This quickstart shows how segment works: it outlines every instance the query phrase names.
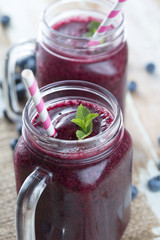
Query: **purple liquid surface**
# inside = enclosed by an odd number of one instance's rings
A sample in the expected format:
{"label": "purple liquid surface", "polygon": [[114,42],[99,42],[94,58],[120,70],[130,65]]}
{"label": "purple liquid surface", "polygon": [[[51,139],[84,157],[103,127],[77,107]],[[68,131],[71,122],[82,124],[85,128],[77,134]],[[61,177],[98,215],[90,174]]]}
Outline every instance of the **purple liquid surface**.
{"label": "purple liquid surface", "polygon": [[[64,45],[69,43],[72,47],[69,49],[63,48],[57,45],[50,43],[46,43],[42,42],[37,44],[37,49],[36,53],[37,59],[37,76],[38,82],[40,87],[56,81],[65,80],[82,80],[87,81],[98,84],[111,92],[117,99],[123,111],[124,110],[124,106],[126,87],[126,74],[127,68],[128,50],[126,42],[122,42],[114,51],[104,49],[104,52],[94,54],[87,49],[84,52],[75,50],[75,45],[77,48],[77,44],[81,47],[88,43],[83,41],[79,41],[72,39],[68,40],[68,38],[60,38],[56,40],[53,37],[53,41],[55,41],[59,41],[60,45]],[[101,21],[90,17],[86,17],[82,18],[78,17],[70,18],[72,19],[67,19],[58,23],[52,27],[59,32],[70,36],[77,37],[81,37],[88,32],[88,28],[91,21],[96,20],[96,21]],[[52,39],[52,35],[50,38]]]}
{"label": "purple liquid surface", "polygon": [[[54,154],[51,154],[49,161],[47,157],[48,153],[38,148],[33,152],[26,144],[23,137],[21,137],[15,151],[14,158],[14,162],[16,178],[17,192],[26,178],[37,166],[39,166],[53,173],[53,182],[45,190],[40,198],[36,212],[36,240],[59,240],[63,239],[68,240],[119,240],[121,237],[128,223],[130,216],[131,182],[131,170],[132,148],[131,138],[126,130],[121,143],[115,151],[108,156],[104,156],[93,162],[88,163],[76,164],[76,158],[72,164],[56,163]],[[50,108],[50,115],[55,118],[54,121],[57,131],[57,137],[65,140],[64,131],[69,138],[74,140],[74,130],[70,120],[76,114],[77,103],[73,101],[69,101],[66,103],[63,102]],[[102,108],[98,108],[90,103],[84,103],[91,111],[99,113],[93,128],[93,135],[99,134],[107,128],[113,121],[112,115],[106,110]],[[44,135],[38,116],[33,120],[33,125]],[[97,158],[98,148],[93,153],[93,157]],[[69,118],[64,121],[62,115],[66,118],[66,113]],[[68,109],[67,113],[64,109]],[[33,142],[34,149],[36,147]],[[84,158],[88,157],[84,154]],[[61,162],[61,155],[59,159]]]}
{"label": "purple liquid surface", "polygon": [[[77,100],[71,101],[67,100],[49,108],[49,114],[52,120],[52,123],[55,128],[57,134],[53,137],[64,140],[78,140],[76,136],[76,131],[80,128],[74,123],[70,121],[75,118],[76,118],[76,114],[78,106],[82,103],[83,106],[88,108],[91,114],[92,113],[98,113],[98,117],[93,120],[93,129],[92,133],[86,138],[95,136],[106,130],[111,124],[113,122],[113,118],[111,114],[105,109],[96,105],[93,106],[91,103]],[[46,135],[45,130],[44,130],[41,122],[38,116],[33,120],[33,125],[37,128],[39,132]]]}

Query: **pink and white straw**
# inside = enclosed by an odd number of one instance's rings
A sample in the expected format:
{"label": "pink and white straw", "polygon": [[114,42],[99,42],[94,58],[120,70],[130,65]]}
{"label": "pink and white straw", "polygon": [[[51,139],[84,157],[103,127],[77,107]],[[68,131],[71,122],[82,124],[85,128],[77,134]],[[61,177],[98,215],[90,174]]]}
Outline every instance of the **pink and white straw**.
{"label": "pink and white straw", "polygon": [[49,136],[53,137],[55,134],[56,133],[54,128],[51,122],[51,120],[48,112],[46,108],[42,97],[40,92],[36,81],[32,71],[28,69],[26,69],[22,71],[22,76],[26,84],[32,98],[35,106],[38,112],[39,116],[44,128]]}
{"label": "pink and white straw", "polygon": [[113,8],[108,15],[102,22],[95,33],[94,33],[93,37],[92,35],[93,40],[89,41],[88,45],[89,47],[99,45],[102,39],[102,38],[99,40],[94,40],[95,38],[99,38],[103,36],[106,31],[108,30],[116,16],[117,16],[123,7],[127,0],[118,0],[118,1],[114,6]]}

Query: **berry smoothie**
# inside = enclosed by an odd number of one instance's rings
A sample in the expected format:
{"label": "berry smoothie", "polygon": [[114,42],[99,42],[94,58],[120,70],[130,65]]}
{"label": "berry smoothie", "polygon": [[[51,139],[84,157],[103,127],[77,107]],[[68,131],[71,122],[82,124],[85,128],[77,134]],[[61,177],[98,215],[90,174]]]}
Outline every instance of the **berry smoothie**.
{"label": "berry smoothie", "polygon": [[[126,76],[127,66],[128,50],[126,40],[121,36],[123,32],[118,36],[109,36],[106,40],[109,45],[102,44],[101,47],[90,49],[87,47],[89,40],[85,36],[89,29],[90,23],[93,21],[101,22],[101,19],[96,19],[92,17],[71,17],[71,18],[63,20],[53,25],[54,32],[50,34],[47,40],[42,39],[38,41],[36,53],[37,59],[37,77],[40,87],[55,81],[75,79],[87,81],[98,84],[111,92],[117,99],[123,111],[124,111],[124,106],[126,87]],[[111,29],[113,32],[113,25]]]}
{"label": "berry smoothie", "polygon": [[[72,149],[69,153],[64,151],[60,154],[47,151],[39,146],[37,141],[32,139],[33,135],[29,137],[24,130],[14,153],[14,161],[17,189],[17,193],[28,175],[38,166],[53,173],[53,180],[47,187],[40,198],[36,212],[36,240],[94,240],[119,240],[121,237],[129,221],[130,215],[131,185],[131,172],[132,144],[130,136],[126,130],[122,134],[120,143],[117,139],[118,136],[113,139],[106,148],[95,147],[93,151],[86,153],[85,142],[107,131],[112,125],[114,121],[113,115],[105,108],[87,101],[72,100],[68,101],[60,101],[48,108],[53,124],[56,129],[56,139],[66,140],[70,140],[70,144],[76,140],[76,134],[77,126],[70,120],[75,118],[78,105],[81,103],[89,109],[91,113],[98,113],[98,117],[93,120],[93,130],[91,135],[84,141],[84,145],[80,145],[76,150]],[[37,115],[32,119],[32,124],[41,135],[45,135],[43,128]],[[115,145],[111,153],[105,153],[111,145]]]}

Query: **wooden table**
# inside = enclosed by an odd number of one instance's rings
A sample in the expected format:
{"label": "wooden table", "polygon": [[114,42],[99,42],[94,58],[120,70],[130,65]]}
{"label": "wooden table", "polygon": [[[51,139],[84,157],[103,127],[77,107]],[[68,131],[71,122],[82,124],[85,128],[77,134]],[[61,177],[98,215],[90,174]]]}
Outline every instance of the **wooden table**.
{"label": "wooden table", "polygon": [[[135,80],[138,86],[137,92],[133,94],[127,93],[126,106],[125,126],[128,129],[132,136],[134,146],[133,167],[133,182],[137,187],[139,191],[139,195],[132,203],[132,215],[130,223],[122,240],[160,240],[160,193],[153,193],[148,190],[147,185],[147,181],[152,177],[160,174],[157,165],[159,161],[160,151],[160,147],[158,144],[157,139],[160,134],[160,64],[159,60],[160,54],[160,0],[142,0],[140,1],[128,1],[124,11],[125,11],[127,25],[129,49],[129,62],[128,81]],[[0,240],[15,240],[15,232],[14,221],[16,197],[14,174],[12,160],[12,152],[9,146],[10,139],[17,136],[15,125],[7,122],[2,116],[3,100],[1,92],[0,93],[0,157]],[[2,12],[10,15],[12,19],[10,27],[5,30],[0,26],[0,78],[2,78],[4,57],[8,47],[19,39],[29,37],[33,37],[36,35],[40,12],[42,11],[49,1],[47,0],[34,0],[34,5],[32,0],[4,0],[0,0],[0,13]],[[153,61],[156,65],[156,70],[154,74],[148,74],[145,69],[145,64]],[[17,14],[17,8],[19,9]]]}

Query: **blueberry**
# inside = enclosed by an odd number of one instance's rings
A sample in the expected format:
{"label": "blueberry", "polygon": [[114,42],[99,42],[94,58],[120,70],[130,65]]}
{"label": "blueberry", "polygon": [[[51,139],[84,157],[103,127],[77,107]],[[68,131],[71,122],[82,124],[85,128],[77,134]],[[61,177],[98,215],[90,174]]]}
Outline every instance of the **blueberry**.
{"label": "blueberry", "polygon": [[32,71],[32,69],[35,70],[35,56],[33,55],[31,55],[26,57],[20,58],[21,59],[17,60],[16,65],[16,69],[17,67],[20,68],[22,70],[26,68],[30,68]]}
{"label": "blueberry", "polygon": [[29,57],[24,67],[24,68],[32,70],[34,74],[36,71],[36,61],[34,56],[30,56],[32,57]]}
{"label": "blueberry", "polygon": [[13,80],[14,80],[16,84],[18,84],[22,82],[21,75],[21,73],[15,73],[13,76]]}
{"label": "blueberry", "polygon": [[10,148],[11,146],[12,150],[14,150],[18,141],[18,139],[11,139],[10,144]]}
{"label": "blueberry", "polygon": [[6,27],[9,25],[10,21],[10,17],[6,15],[2,15],[0,18],[0,21],[3,26]]}
{"label": "blueberry", "polygon": [[0,87],[2,90],[3,86],[2,81],[0,79]]}
{"label": "blueberry", "polygon": [[130,81],[132,82],[129,82],[128,86],[128,90],[131,92],[135,92],[137,88],[137,85],[135,81]]}
{"label": "blueberry", "polygon": [[138,193],[138,191],[135,185],[132,185],[132,200],[133,200],[137,197]]}
{"label": "blueberry", "polygon": [[156,192],[160,191],[160,175],[157,176],[152,178],[148,181],[148,186],[151,191]]}
{"label": "blueberry", "polygon": [[146,71],[149,73],[153,73],[155,70],[155,64],[153,63],[148,63],[146,66]]}
{"label": "blueberry", "polygon": [[23,83],[19,83],[16,85],[16,89],[18,100],[19,101],[23,101],[24,100],[26,95],[25,96],[26,91],[25,87]]}
{"label": "blueberry", "polygon": [[19,137],[22,133],[22,123],[20,122],[18,123],[16,128],[19,135]]}
{"label": "blueberry", "polygon": [[158,143],[160,146],[160,135],[158,138]]}
{"label": "blueberry", "polygon": [[16,61],[16,69],[17,67],[20,68],[20,70],[23,70],[28,58],[24,57],[25,58],[21,58]]}

